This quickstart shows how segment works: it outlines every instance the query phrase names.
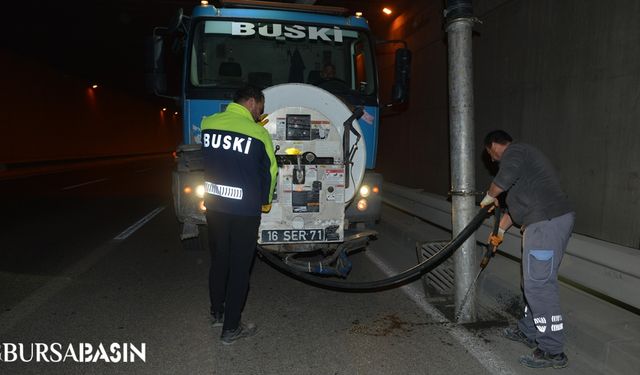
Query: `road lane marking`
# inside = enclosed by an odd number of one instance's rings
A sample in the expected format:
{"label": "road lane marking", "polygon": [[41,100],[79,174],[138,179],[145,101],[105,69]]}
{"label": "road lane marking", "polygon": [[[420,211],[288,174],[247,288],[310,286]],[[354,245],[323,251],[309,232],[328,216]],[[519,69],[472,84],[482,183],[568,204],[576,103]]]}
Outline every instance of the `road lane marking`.
{"label": "road lane marking", "polygon": [[61,291],[71,284],[74,278],[82,274],[88,270],[107,254],[117,247],[117,243],[113,241],[108,242],[97,248],[79,261],[72,265],[40,287],[9,310],[0,313],[0,336],[4,335],[20,322],[26,319],[35,319],[30,315]]}
{"label": "road lane marking", "polygon": [[114,236],[114,240],[124,240],[149,221],[154,217],[165,209],[165,206],[162,206],[155,209],[138,221],[126,229],[115,237]]}
{"label": "road lane marking", "polygon": [[[427,301],[422,291],[414,283],[405,285],[400,288],[406,295],[424,311],[439,323],[448,323],[449,333],[455,339],[491,374],[512,374],[516,372],[505,362],[500,358],[491,353],[481,339],[478,338],[462,326],[451,322],[436,308]],[[389,267],[382,259],[367,250],[366,255],[371,261],[388,276],[392,276],[398,274],[398,272]]]}
{"label": "road lane marking", "polygon": [[[4,335],[20,322],[29,318],[31,314],[72,283],[76,277],[86,272],[108,254],[119,246],[120,241],[111,240],[94,250],[77,262],[67,268],[57,276],[53,277],[43,285],[10,309],[9,311],[0,312],[0,337]],[[162,211],[166,207],[162,206],[157,208],[126,230],[123,234],[131,229],[131,233]]]}
{"label": "road lane marking", "polygon": [[60,190],[69,190],[84,186],[92,184],[98,183],[109,180],[108,178],[101,178],[103,179],[99,179],[86,182],[78,184],[65,187]]}

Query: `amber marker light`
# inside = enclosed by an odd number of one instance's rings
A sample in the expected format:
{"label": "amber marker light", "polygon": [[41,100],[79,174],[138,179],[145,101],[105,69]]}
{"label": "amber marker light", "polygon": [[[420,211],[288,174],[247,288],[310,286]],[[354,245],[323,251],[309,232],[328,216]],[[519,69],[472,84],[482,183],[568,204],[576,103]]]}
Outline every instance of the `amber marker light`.
{"label": "amber marker light", "polygon": [[384,7],[386,8],[383,8],[382,12],[387,15],[391,15],[392,14],[392,10],[390,8]]}
{"label": "amber marker light", "polygon": [[379,187],[377,186],[373,186],[372,191],[373,193],[378,194],[379,192]]}
{"label": "amber marker light", "polygon": [[191,194],[192,192],[192,188],[189,186],[185,186],[183,190],[185,194]]}
{"label": "amber marker light", "polygon": [[199,204],[199,209],[202,211],[206,211],[207,209],[203,200],[201,200]]}
{"label": "amber marker light", "polygon": [[303,152],[299,149],[294,147],[290,147],[285,150],[285,154],[290,155],[301,155],[302,153]]}

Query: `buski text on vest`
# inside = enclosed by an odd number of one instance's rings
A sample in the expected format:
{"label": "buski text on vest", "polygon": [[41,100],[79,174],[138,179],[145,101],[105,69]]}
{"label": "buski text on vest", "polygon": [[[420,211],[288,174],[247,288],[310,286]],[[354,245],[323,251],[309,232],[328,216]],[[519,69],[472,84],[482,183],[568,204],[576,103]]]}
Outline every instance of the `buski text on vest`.
{"label": "buski text on vest", "polygon": [[238,152],[245,154],[248,154],[250,150],[252,140],[251,136],[246,138],[237,136],[225,135],[218,134],[214,133],[203,133],[203,147],[211,147],[218,150],[221,146],[225,150],[230,150]]}

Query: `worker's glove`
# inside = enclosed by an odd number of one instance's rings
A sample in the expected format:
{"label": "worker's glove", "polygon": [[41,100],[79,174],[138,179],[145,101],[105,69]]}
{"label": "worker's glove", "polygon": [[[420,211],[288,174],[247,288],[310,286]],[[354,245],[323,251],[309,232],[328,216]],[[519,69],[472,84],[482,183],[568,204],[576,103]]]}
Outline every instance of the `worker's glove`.
{"label": "worker's glove", "polygon": [[490,234],[488,241],[489,244],[496,248],[503,242],[505,230],[501,228],[500,227],[497,234]]}
{"label": "worker's glove", "polygon": [[268,114],[262,114],[258,119],[257,123],[261,126],[265,126],[269,121],[268,116]]}
{"label": "worker's glove", "polygon": [[487,193],[480,203],[480,206],[483,208],[490,205],[494,204],[497,205],[498,203],[496,198],[491,196]]}
{"label": "worker's glove", "polygon": [[271,208],[272,208],[272,204],[265,204],[267,205],[262,205],[261,207],[261,211],[262,213],[266,213],[270,212]]}

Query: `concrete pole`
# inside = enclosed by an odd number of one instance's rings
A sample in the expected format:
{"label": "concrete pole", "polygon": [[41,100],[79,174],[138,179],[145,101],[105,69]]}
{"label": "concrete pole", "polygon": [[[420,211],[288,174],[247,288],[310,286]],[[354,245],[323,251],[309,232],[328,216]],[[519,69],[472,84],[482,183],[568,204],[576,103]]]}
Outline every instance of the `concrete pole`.
{"label": "concrete pole", "polygon": [[[474,112],[472,62],[472,30],[474,19],[472,15],[471,0],[448,0],[446,15],[447,19],[446,30],[448,37],[449,115],[450,121],[450,149],[453,238],[462,231],[477,213],[475,202],[475,159]],[[472,284],[479,267],[477,263],[475,233],[454,253],[455,297],[455,311],[459,313],[459,322],[472,322],[476,321],[475,291],[471,291],[464,306],[462,306],[464,297]]]}

